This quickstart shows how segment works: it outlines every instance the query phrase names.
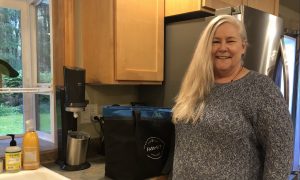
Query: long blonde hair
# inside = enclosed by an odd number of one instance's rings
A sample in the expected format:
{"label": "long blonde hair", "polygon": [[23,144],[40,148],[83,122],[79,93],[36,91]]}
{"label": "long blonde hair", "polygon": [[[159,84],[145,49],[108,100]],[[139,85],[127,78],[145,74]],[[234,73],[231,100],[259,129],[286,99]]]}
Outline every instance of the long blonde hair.
{"label": "long blonde hair", "polygon": [[211,53],[212,47],[212,43],[215,32],[218,27],[223,23],[227,22],[236,26],[240,30],[240,34],[243,41],[247,43],[247,37],[244,25],[240,21],[234,17],[229,15],[221,15],[212,19],[206,27],[203,32],[199,40],[192,59],[184,78],[179,92],[175,100],[175,104],[172,110],[173,112],[173,123],[184,122],[192,122],[194,123],[198,121],[203,113],[206,98],[214,84],[214,77],[212,57]]}

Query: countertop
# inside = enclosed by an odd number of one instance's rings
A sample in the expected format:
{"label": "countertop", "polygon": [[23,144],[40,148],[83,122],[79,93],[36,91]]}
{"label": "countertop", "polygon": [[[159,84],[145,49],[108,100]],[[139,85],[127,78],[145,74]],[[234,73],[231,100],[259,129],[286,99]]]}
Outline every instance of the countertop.
{"label": "countertop", "polygon": [[[100,155],[96,155],[95,157],[88,158],[87,160],[91,165],[91,167],[87,169],[78,171],[69,171],[61,170],[59,166],[58,164],[53,163],[44,164],[42,165],[62,175],[71,179],[72,180],[114,180],[105,176],[105,157]],[[167,180],[167,177],[165,176],[161,176],[159,177],[154,177],[146,180]]]}
{"label": "countertop", "polygon": [[44,164],[42,165],[62,175],[71,179],[72,180],[112,180],[111,178],[105,177],[105,164],[104,157],[99,155],[96,155],[98,156],[92,158],[88,158],[87,160],[91,165],[91,167],[83,170],[75,171],[69,171],[61,170],[59,166],[58,164],[53,163]]}

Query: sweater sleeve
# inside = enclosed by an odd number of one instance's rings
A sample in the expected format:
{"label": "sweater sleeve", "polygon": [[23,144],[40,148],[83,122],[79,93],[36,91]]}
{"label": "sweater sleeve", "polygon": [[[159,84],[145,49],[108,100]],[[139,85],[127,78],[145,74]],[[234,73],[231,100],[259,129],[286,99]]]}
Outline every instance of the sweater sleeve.
{"label": "sweater sleeve", "polygon": [[258,140],[262,147],[264,156],[264,167],[263,174],[264,180],[275,179],[280,180],[278,179],[286,180],[291,172],[291,168],[293,156],[293,140],[294,138],[293,127],[290,115],[287,104],[285,100],[282,96],[279,90],[272,81],[265,80],[264,84],[260,90],[260,95],[258,104],[257,109],[257,118],[254,124],[254,129],[256,133]]}

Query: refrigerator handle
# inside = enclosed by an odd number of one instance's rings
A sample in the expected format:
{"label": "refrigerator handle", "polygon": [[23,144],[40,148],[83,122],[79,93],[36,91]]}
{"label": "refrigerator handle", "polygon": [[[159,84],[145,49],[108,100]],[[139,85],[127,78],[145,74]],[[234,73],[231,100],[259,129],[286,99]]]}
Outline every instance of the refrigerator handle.
{"label": "refrigerator handle", "polygon": [[284,89],[284,97],[288,105],[289,103],[289,78],[288,63],[286,54],[286,50],[284,44],[284,39],[282,36],[280,39],[280,49],[282,58],[280,58],[282,61],[283,69],[283,73]]}

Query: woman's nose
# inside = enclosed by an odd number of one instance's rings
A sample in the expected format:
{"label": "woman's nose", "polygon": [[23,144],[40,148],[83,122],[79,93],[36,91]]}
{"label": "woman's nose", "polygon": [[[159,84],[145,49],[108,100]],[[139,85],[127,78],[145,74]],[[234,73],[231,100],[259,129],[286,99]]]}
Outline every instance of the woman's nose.
{"label": "woman's nose", "polygon": [[227,50],[227,46],[226,43],[222,42],[221,42],[219,46],[219,50],[222,51]]}

